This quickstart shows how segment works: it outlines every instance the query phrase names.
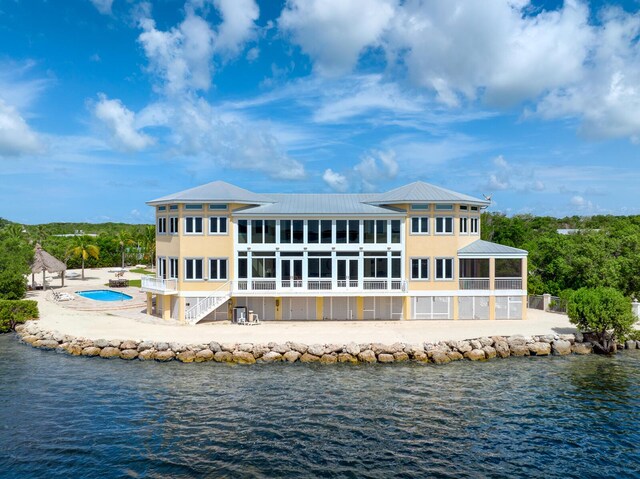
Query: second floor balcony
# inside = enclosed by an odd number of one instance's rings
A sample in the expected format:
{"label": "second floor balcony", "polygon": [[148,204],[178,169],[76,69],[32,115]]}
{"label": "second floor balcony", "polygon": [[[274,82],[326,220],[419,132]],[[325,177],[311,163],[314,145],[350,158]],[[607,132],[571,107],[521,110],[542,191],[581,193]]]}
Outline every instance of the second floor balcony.
{"label": "second floor balcony", "polygon": [[293,293],[315,292],[324,291],[357,293],[386,292],[400,293],[408,291],[408,285],[406,280],[400,279],[373,279],[351,280],[312,279],[302,280],[251,279],[253,280],[239,280],[234,282],[235,284],[234,290],[241,293],[246,292],[270,292]]}

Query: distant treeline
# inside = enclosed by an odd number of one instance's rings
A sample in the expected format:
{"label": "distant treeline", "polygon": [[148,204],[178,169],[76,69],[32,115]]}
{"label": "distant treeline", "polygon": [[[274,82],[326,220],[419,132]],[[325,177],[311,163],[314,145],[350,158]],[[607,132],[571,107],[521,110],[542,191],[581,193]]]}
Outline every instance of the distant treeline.
{"label": "distant treeline", "polygon": [[[603,216],[554,218],[519,215],[511,217],[496,213],[483,213],[482,218],[482,239],[529,250],[529,268],[528,289],[530,294],[549,293],[556,296],[567,290],[576,290],[582,287],[606,286],[615,288],[630,297],[640,297],[640,216]],[[558,234],[559,229],[578,230],[569,234]]]}

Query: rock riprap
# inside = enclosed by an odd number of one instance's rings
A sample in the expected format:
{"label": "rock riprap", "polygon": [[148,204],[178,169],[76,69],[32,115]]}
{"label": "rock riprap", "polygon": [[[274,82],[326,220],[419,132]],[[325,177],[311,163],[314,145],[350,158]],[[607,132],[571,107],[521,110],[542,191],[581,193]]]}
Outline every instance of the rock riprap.
{"label": "rock riprap", "polygon": [[[460,360],[483,361],[512,356],[538,356],[576,354],[581,355],[593,353],[593,346],[582,333],[555,335],[529,336],[517,335],[507,337],[497,336],[432,343],[410,344],[397,343],[389,344],[376,343],[314,344],[308,345],[297,342],[275,343],[227,343],[189,344],[157,342],[147,340],[91,339],[66,335],[59,332],[43,330],[36,321],[29,321],[17,329],[16,333],[22,342],[40,349],[53,350],[75,356],[147,360],[160,362],[177,361],[187,364],[209,362],[245,364],[292,363],[296,362],[326,364],[344,363],[349,364],[389,364],[411,362],[442,364]],[[632,349],[640,348],[640,343],[630,340],[620,345],[621,348]]]}

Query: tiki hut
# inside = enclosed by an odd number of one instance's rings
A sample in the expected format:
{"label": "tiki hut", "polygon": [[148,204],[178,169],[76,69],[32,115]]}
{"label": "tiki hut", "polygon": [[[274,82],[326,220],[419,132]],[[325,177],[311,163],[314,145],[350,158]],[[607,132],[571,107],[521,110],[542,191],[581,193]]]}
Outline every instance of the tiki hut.
{"label": "tiki hut", "polygon": [[52,273],[57,272],[61,273],[62,286],[64,286],[64,278],[66,269],[66,265],[42,249],[40,244],[36,244],[34,257],[34,261],[31,267],[32,273],[32,285],[35,286],[35,274],[42,272],[43,276],[43,281],[42,285],[43,289],[46,289],[45,274],[47,272]]}

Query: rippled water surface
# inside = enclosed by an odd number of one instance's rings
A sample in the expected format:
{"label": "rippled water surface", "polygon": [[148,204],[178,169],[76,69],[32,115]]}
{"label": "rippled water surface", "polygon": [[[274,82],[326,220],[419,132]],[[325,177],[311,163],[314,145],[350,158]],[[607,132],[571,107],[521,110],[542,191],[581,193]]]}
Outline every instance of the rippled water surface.
{"label": "rippled water surface", "polygon": [[591,357],[515,358],[476,364],[461,362],[445,366],[419,365],[366,366],[276,365],[235,366],[210,363],[189,365],[74,357],[36,350],[18,343],[12,335],[0,336],[0,477],[243,477],[631,477],[640,477],[640,351],[623,353],[614,358]]}

